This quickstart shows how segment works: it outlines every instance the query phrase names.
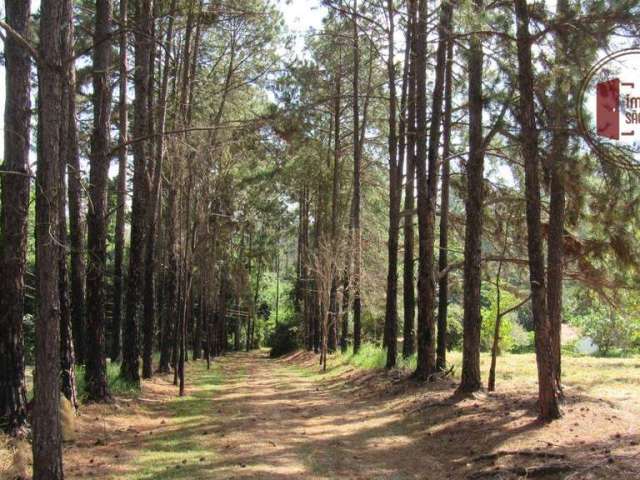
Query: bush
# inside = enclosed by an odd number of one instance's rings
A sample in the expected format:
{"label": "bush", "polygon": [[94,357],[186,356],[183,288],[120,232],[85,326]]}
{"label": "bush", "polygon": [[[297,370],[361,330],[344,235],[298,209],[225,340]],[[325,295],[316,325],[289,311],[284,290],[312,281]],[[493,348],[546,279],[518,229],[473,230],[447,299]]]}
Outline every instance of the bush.
{"label": "bush", "polygon": [[284,323],[279,323],[268,338],[267,346],[271,347],[270,357],[279,357],[295,351],[299,346],[297,338],[297,329]]}
{"label": "bush", "polygon": [[576,352],[583,355],[620,356],[627,356],[637,351],[640,344],[640,317],[636,314],[640,309],[640,297],[634,289],[619,289],[615,296],[615,305],[609,303],[592,291],[585,289],[578,289],[570,296],[565,309],[565,317],[572,326],[578,327],[583,337],[575,346]]}
{"label": "bush", "polygon": [[514,321],[511,333],[513,343],[510,350],[511,353],[531,353],[535,351],[535,332],[526,330],[520,323]]}
{"label": "bush", "polygon": [[[487,300],[488,306],[482,308],[481,343],[481,349],[485,351],[491,350],[493,344],[495,325],[497,313],[497,294],[495,286],[485,286],[482,293]],[[498,352],[511,350],[514,344],[513,336],[512,335],[514,322],[512,319],[514,312],[511,313],[501,318],[499,336]],[[518,303],[518,299],[508,291],[502,290],[500,297],[500,311],[504,312]]]}
{"label": "bush", "polygon": [[447,339],[446,343],[448,351],[460,349],[462,347],[463,331],[462,321],[463,317],[463,310],[461,306],[457,304],[449,304],[447,311]]}
{"label": "bush", "polygon": [[[490,351],[492,347],[495,331],[496,314],[493,308],[482,310],[481,341],[481,350],[486,351]],[[500,322],[500,327],[498,349],[498,353],[511,350],[513,346],[513,339],[512,335],[513,325],[514,322],[507,316],[503,316]]]}
{"label": "bush", "polygon": [[637,321],[633,318],[624,316],[612,309],[604,308],[597,304],[590,310],[573,318],[572,323],[580,327],[585,336],[591,339],[598,349],[598,354],[605,356],[623,356],[633,350],[634,344],[640,329]]}
{"label": "bush", "polygon": [[363,309],[361,319],[362,335],[362,339],[363,343],[369,340],[375,341],[380,333],[382,324],[384,326],[384,316],[380,316],[377,311]]}

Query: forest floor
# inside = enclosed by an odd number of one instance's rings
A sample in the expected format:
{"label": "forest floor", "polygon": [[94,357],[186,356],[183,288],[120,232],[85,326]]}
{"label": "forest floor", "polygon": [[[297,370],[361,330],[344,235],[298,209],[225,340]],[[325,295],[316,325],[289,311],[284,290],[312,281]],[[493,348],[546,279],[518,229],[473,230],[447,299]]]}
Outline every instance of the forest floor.
{"label": "forest floor", "polygon": [[[533,355],[518,355],[519,370],[500,357],[504,366],[498,380],[499,392],[462,399],[454,396],[456,381],[444,378],[426,385],[413,382],[404,371],[387,372],[358,369],[334,359],[325,373],[319,371],[315,355],[301,352],[279,360],[269,359],[264,351],[229,354],[214,361],[210,371],[202,361],[187,364],[187,395],[179,399],[171,376],[158,376],[144,383],[139,396],[118,398],[114,405],[84,405],[64,449],[65,478],[149,480],[188,479],[416,479],[439,480],[534,478],[553,479],[640,479],[640,408],[637,400],[640,389],[640,360],[568,359],[565,363],[567,382],[563,418],[546,426],[535,421],[535,378],[520,375],[532,367]],[[597,365],[619,375],[608,376],[607,386],[598,381]],[[570,370],[580,372],[572,379]]]}

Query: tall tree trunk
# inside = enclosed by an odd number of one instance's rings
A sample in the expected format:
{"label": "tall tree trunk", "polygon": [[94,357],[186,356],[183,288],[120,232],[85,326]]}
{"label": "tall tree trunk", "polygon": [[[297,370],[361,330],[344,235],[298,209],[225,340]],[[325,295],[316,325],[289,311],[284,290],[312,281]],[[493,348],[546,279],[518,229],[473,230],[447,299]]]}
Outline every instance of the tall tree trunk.
{"label": "tall tree trunk", "polygon": [[385,333],[387,353],[386,369],[395,367],[397,354],[397,325],[398,321],[397,304],[399,225],[401,198],[402,174],[402,159],[398,157],[398,141],[396,133],[397,101],[394,38],[395,29],[394,6],[393,0],[387,0],[388,20],[389,24],[388,33],[388,57],[387,61],[389,96],[389,132],[388,139],[389,169],[390,173],[389,180],[389,225],[388,248],[388,268],[386,292]]}
{"label": "tall tree trunk", "polygon": [[565,56],[569,46],[567,26],[562,24],[571,14],[568,0],[558,0],[557,5],[557,14],[559,25],[555,46],[556,64],[561,65],[556,74],[554,89],[554,97],[551,111],[553,128],[550,157],[548,162],[550,170],[550,193],[547,274],[547,299],[550,324],[556,387],[561,395],[561,338],[564,255],[565,190],[565,180],[567,165],[566,151],[569,143],[569,133],[568,128],[570,107],[570,79],[565,66],[571,64]]}
{"label": "tall tree trunk", "polygon": [[545,422],[561,417],[558,402],[558,392],[556,386],[550,323],[547,311],[545,288],[545,271],[541,225],[541,207],[539,173],[538,133],[535,121],[534,78],[531,50],[531,39],[529,31],[529,15],[526,0],[515,0],[517,30],[518,78],[520,92],[519,113],[519,120],[521,124],[521,145],[525,166],[526,211],[532,312],[535,326],[535,342],[538,373],[538,398],[539,418]]}
{"label": "tall tree trunk", "polygon": [[333,126],[334,150],[332,188],[331,229],[332,252],[331,285],[329,309],[329,325],[330,329],[328,347],[330,351],[336,350],[338,339],[337,290],[339,281],[337,259],[339,255],[340,237],[338,222],[339,212],[340,178],[341,138],[341,128],[342,62],[342,53],[340,48],[337,70],[334,80],[335,86],[333,108]]}
{"label": "tall tree trunk", "polygon": [[415,351],[415,314],[414,241],[413,212],[415,205],[414,191],[415,187],[415,164],[416,126],[416,80],[415,75],[416,61],[416,31],[417,13],[415,0],[408,3],[409,12],[408,25],[408,43],[409,57],[407,115],[407,133],[406,144],[407,158],[403,233],[404,237],[403,288],[404,321],[403,332],[403,357],[408,359]]}
{"label": "tall tree trunk", "polygon": [[251,324],[253,319],[255,322],[255,317],[256,303],[253,299],[251,288],[251,284],[254,252],[254,243],[252,230],[249,230],[249,248],[247,276],[248,279],[247,284],[248,288],[249,308],[246,323],[245,351],[248,352],[251,344],[250,339]]}
{"label": "tall tree trunk", "polygon": [[182,290],[182,276],[183,272],[181,270],[177,270],[176,280],[177,284],[176,289],[176,304],[174,322],[175,322],[172,348],[171,357],[171,362],[174,372],[173,384],[177,386],[178,384],[179,353],[182,334],[181,323],[181,311],[180,307],[182,300],[183,293]]}
{"label": "tall tree trunk", "polygon": [[[146,177],[144,234],[143,273],[144,279],[142,283],[142,352],[142,378],[151,378],[153,373],[152,364],[153,342],[156,321],[155,308],[155,253],[156,231],[156,208],[160,191],[160,178],[161,172],[159,162],[162,158],[154,156],[154,141],[150,138],[146,145],[145,157],[146,161]],[[147,123],[146,134],[151,136],[155,130],[154,120],[153,97],[155,78],[155,20],[151,19],[148,65],[147,109]],[[154,3],[151,9],[155,12],[158,4]]]}
{"label": "tall tree trunk", "polygon": [[[164,323],[161,337],[160,356],[158,371],[162,373],[169,373],[170,365],[176,367],[177,355],[176,345],[178,332],[177,326],[179,293],[178,272],[177,240],[176,236],[177,220],[177,201],[178,197],[177,186],[177,167],[170,163],[167,176],[165,216],[166,246],[165,246],[167,258],[165,272],[165,302],[163,306]],[[177,62],[174,67],[172,89],[172,96],[176,97],[178,72]],[[175,121],[175,111],[170,120]],[[179,48],[176,44],[174,53]]]}
{"label": "tall tree trunk", "polygon": [[277,328],[279,320],[279,296],[280,274],[280,257],[278,249],[278,246],[276,246],[276,287],[275,310],[275,325]]}
{"label": "tall tree trunk", "polygon": [[169,13],[169,17],[165,42],[164,70],[163,70],[158,102],[159,107],[157,129],[160,134],[156,138],[155,159],[151,189],[147,202],[147,222],[145,260],[144,303],[144,320],[143,357],[142,374],[143,378],[150,378],[153,372],[152,367],[153,342],[156,322],[155,313],[156,309],[155,288],[155,273],[156,227],[160,202],[160,194],[161,180],[164,156],[164,137],[162,133],[165,129],[167,108],[166,109],[170,63],[170,50],[173,39],[173,27],[177,0],[172,0]]}
{"label": "tall tree trunk", "polygon": [[254,348],[254,334],[255,326],[257,318],[257,311],[256,313],[260,292],[260,284],[262,273],[262,263],[259,259],[258,262],[255,289],[254,293],[253,304],[253,311],[254,317],[252,322],[250,331],[249,336],[249,348],[252,349]]}
{"label": "tall tree trunk", "polygon": [[[495,282],[496,292],[496,310],[494,332],[491,353],[491,360],[487,388],[491,392],[495,391],[495,380],[497,357],[499,349],[501,321],[502,319],[501,304],[501,275],[503,263],[501,260],[498,265]],[[505,246],[503,249],[503,257],[506,250],[506,247],[508,243],[507,230],[505,230]]]}
{"label": "tall tree trunk", "polygon": [[[448,263],[448,222],[449,218],[450,150],[452,106],[452,84],[453,78],[452,74],[453,56],[453,40],[450,35],[447,41],[447,59],[445,77],[445,101],[443,124],[443,156],[442,163],[440,231],[438,272],[446,271]],[[436,362],[436,369],[443,372],[446,368],[448,300],[448,272],[439,279],[438,300],[437,335]],[[449,31],[453,28],[451,24]]]}
{"label": "tall tree trunk", "polygon": [[199,306],[199,310],[196,316],[194,329],[192,358],[194,361],[200,359],[202,354],[202,336],[204,323],[203,314],[204,316],[203,301],[204,299],[202,291],[200,294]]}
{"label": "tall tree trunk", "polygon": [[[66,165],[65,156],[61,154],[60,181],[60,201],[58,219],[58,237],[60,253],[59,258],[59,278],[60,312],[60,347],[61,391],[70,402],[74,410],[78,410],[78,404],[75,371],[75,354],[74,350],[69,292],[69,278],[67,268],[67,247],[68,243],[66,213],[66,194],[64,173]],[[67,125],[61,129],[61,139],[64,143],[66,131]],[[60,150],[62,154],[67,147],[61,143]],[[63,117],[68,119],[68,114],[64,111]]]}
{"label": "tall tree trunk", "polygon": [[172,360],[172,348],[175,344],[175,339],[177,334],[177,330],[174,326],[178,313],[178,281],[177,277],[178,269],[178,260],[176,252],[176,207],[177,195],[176,188],[170,179],[168,189],[166,213],[167,221],[167,246],[168,252],[166,288],[165,321],[162,339],[160,358],[158,370],[163,373],[168,373],[170,369],[170,363]]}
{"label": "tall tree trunk", "polygon": [[[23,336],[24,278],[26,267],[27,223],[29,199],[30,175],[28,159],[30,143],[30,77],[31,60],[28,53],[11,34],[4,41],[6,80],[6,100],[3,125],[12,127],[4,129],[4,160],[0,177],[1,194],[0,211],[0,279],[0,338],[0,419],[1,427],[13,435],[25,435],[27,426]],[[30,0],[5,0],[6,22],[25,39],[29,40]]]}
{"label": "tall tree trunk", "polygon": [[69,93],[67,97],[68,107],[67,111],[69,126],[67,133],[67,169],[69,216],[69,239],[71,250],[71,316],[75,358],[77,364],[85,364],[86,322],[86,305],[85,296],[86,266],[85,262],[86,254],[86,223],[82,205],[83,189],[78,140],[76,109],[76,77],[75,66],[72,62],[68,68],[67,77]]}
{"label": "tall tree trunk", "polygon": [[[131,231],[128,282],[125,304],[126,311],[123,329],[123,361],[121,367],[121,376],[130,382],[139,383],[138,311],[144,276],[144,250],[146,214],[148,201],[146,193],[147,188],[146,171],[147,156],[150,152],[148,140],[138,140],[133,145],[134,167]],[[134,138],[145,138],[149,133],[149,111],[150,59],[152,44],[152,0],[141,0],[136,2],[135,19],[135,65],[134,84],[135,92],[133,130]]]}
{"label": "tall tree trunk", "polygon": [[128,105],[127,101],[128,79],[127,65],[128,61],[128,36],[126,28],[128,24],[128,0],[120,0],[119,11],[120,23],[123,28],[119,38],[119,101],[118,105],[119,119],[119,142],[121,146],[118,153],[117,198],[115,236],[113,295],[112,332],[110,355],[112,361],[119,360],[121,351],[121,334],[123,303],[123,288],[124,284],[123,271],[125,240],[126,181],[127,162],[128,120]]}
{"label": "tall tree trunk", "polygon": [[307,350],[313,350],[313,332],[310,301],[310,285],[308,265],[309,239],[309,210],[308,189],[305,184],[302,192],[300,208],[302,209],[301,216],[301,259],[302,296],[303,306],[302,312],[305,325],[306,346]]}
{"label": "tall tree trunk", "polygon": [[186,353],[187,321],[187,307],[189,300],[189,294],[188,289],[185,289],[184,300],[180,315],[180,325],[178,363],[177,367],[179,386],[179,396],[181,397],[185,395],[185,363],[187,352]]}
{"label": "tall tree trunk", "polygon": [[69,214],[69,238],[71,262],[70,280],[71,286],[71,317],[75,359],[77,364],[84,364],[86,357],[85,353],[86,333],[86,305],[85,296],[86,266],[85,262],[86,254],[86,221],[82,206],[83,190],[78,140],[76,109],[76,78],[75,65],[72,63],[67,74],[69,93],[67,98],[69,127],[67,131],[67,171]]}
{"label": "tall tree trunk", "polygon": [[108,40],[111,29],[111,0],[97,0],[96,5],[93,66],[93,89],[94,125],[91,140],[90,179],[90,204],[88,222],[88,243],[89,259],[87,273],[87,302],[88,306],[86,371],[87,395],[91,401],[105,401],[110,399],[107,385],[105,349],[105,275],[107,263],[106,246],[107,222],[107,194],[108,172],[110,163],[109,140],[111,100],[111,88],[109,84],[109,71],[111,63],[111,46]]}
{"label": "tall tree trunk", "polygon": [[349,290],[349,272],[350,268],[347,264],[343,272],[342,283],[342,297],[341,320],[340,346],[343,353],[347,352],[348,344],[349,316],[349,305],[350,301]]}
{"label": "tall tree trunk", "polygon": [[[468,91],[469,107],[469,152],[466,169],[467,186],[465,236],[464,279],[463,354],[461,381],[458,392],[469,393],[481,389],[480,359],[481,299],[481,245],[482,239],[484,154],[482,120],[483,103],[482,96],[482,75],[483,53],[480,35],[472,34],[470,42],[468,68],[469,74]],[[482,0],[475,0],[475,8],[480,13],[483,8]]]}
{"label": "tall tree trunk", "polygon": [[426,80],[426,31],[427,11],[426,0],[419,0],[419,9],[416,62],[417,100],[417,144],[418,210],[420,262],[418,286],[418,354],[416,375],[417,379],[427,379],[435,370],[435,320],[434,313],[435,291],[434,252],[435,230],[435,202],[437,194],[438,157],[446,60],[447,27],[450,23],[452,8],[450,1],[444,2],[440,15],[438,30],[438,45],[436,55],[436,73],[433,91],[428,155],[425,155],[426,143],[426,100],[425,96]]}
{"label": "tall tree trunk", "polygon": [[[311,301],[313,332],[313,347],[315,353],[319,353],[322,340],[320,302],[320,293],[319,295],[320,286],[317,279],[317,275],[313,275],[313,286],[311,290]],[[323,209],[322,200],[323,198],[321,185],[319,185],[317,192],[318,199],[315,212],[314,239],[314,247],[317,253],[320,251],[322,227]]]}
{"label": "tall tree trunk", "polygon": [[212,330],[211,313],[209,304],[207,302],[206,306],[205,323],[205,338],[204,357],[206,361],[208,371],[210,368],[210,364],[212,348]]}
{"label": "tall tree trunk", "polygon": [[[58,240],[60,244],[59,267],[60,320],[61,358],[61,391],[70,402],[76,411],[78,407],[75,374],[75,356],[72,329],[71,309],[69,295],[69,278],[67,266],[67,258],[68,244],[66,208],[67,204],[66,185],[66,169],[69,157],[76,154],[76,146],[68,140],[77,138],[77,134],[69,132],[76,129],[75,118],[75,112],[69,108],[76,105],[72,102],[68,99],[75,94],[74,71],[75,65],[71,63],[66,66],[64,71],[62,101],[62,115],[63,120],[60,125],[60,164],[59,173],[60,177],[59,192],[58,229]],[[63,58],[69,58],[73,57],[74,34],[72,1],[65,0],[63,14],[68,26],[62,33]]]}
{"label": "tall tree trunk", "polygon": [[358,21],[358,1],[354,0],[352,16],[353,30],[353,127],[354,160],[353,191],[352,225],[353,259],[354,264],[352,282],[353,304],[353,322],[354,326],[353,349],[354,353],[358,352],[361,346],[361,293],[360,289],[361,283],[362,253],[360,222],[361,216],[361,151],[360,128],[359,93],[359,77],[360,59]]}
{"label": "tall tree trunk", "polygon": [[33,480],[63,480],[61,427],[59,410],[60,394],[60,298],[58,289],[59,273],[59,249],[54,234],[58,224],[60,165],[60,126],[65,120],[62,115],[63,73],[62,29],[69,24],[64,15],[63,2],[52,0],[43,0],[41,8],[40,35],[40,55],[42,59],[38,67],[39,88],[38,157],[36,187],[36,254],[38,302],[36,326],[36,373],[34,379],[33,438]]}

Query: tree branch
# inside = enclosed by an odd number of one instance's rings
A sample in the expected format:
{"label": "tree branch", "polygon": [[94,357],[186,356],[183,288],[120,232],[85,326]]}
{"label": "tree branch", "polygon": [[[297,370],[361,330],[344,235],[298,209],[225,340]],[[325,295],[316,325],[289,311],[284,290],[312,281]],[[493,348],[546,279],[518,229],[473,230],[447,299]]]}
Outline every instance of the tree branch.
{"label": "tree branch", "polygon": [[32,58],[38,63],[41,59],[41,58],[36,48],[27,40],[4,21],[0,20],[0,27],[6,31],[8,35],[12,36],[23,48],[27,50]]}

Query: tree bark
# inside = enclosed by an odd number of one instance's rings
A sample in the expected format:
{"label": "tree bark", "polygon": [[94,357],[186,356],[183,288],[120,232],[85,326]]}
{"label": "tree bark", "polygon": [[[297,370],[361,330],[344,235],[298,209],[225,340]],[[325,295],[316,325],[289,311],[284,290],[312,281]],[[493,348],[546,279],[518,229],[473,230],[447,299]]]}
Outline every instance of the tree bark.
{"label": "tree bark", "polygon": [[416,119],[416,80],[415,76],[416,60],[416,28],[417,18],[416,1],[411,1],[408,5],[408,31],[409,41],[407,47],[409,51],[408,91],[407,110],[407,135],[406,142],[407,160],[405,190],[403,236],[404,234],[403,287],[404,323],[403,328],[403,358],[409,358],[415,351],[415,289],[414,266],[414,239],[413,212],[415,205],[415,171]]}
{"label": "tree bark", "polygon": [[[66,169],[69,157],[76,154],[76,146],[69,140],[77,138],[77,134],[69,132],[76,129],[75,118],[75,110],[70,109],[75,106],[75,102],[69,101],[70,97],[75,95],[74,70],[75,66],[72,62],[65,68],[63,81],[62,104],[61,116],[63,120],[60,124],[60,154],[59,183],[58,238],[60,251],[59,258],[59,293],[60,297],[61,381],[61,391],[70,402],[75,411],[78,407],[75,371],[75,355],[72,330],[71,307],[69,296],[69,278],[67,266],[67,253],[69,249],[67,230],[67,216]],[[73,54],[74,35],[73,20],[73,9],[71,0],[65,0],[63,14],[68,26],[62,32],[63,58],[70,58]]]}
{"label": "tree bark", "polygon": [[338,223],[339,211],[340,180],[341,136],[341,121],[342,69],[342,52],[339,46],[339,57],[336,74],[334,81],[335,85],[333,107],[333,127],[334,149],[332,189],[331,230],[332,252],[331,285],[330,298],[329,327],[330,327],[328,347],[330,351],[336,350],[338,339],[338,315],[337,294],[339,278],[338,277],[338,267],[337,260],[339,253],[340,236]]}
{"label": "tree bark", "polygon": [[397,113],[397,103],[394,37],[395,31],[394,4],[393,0],[387,0],[387,12],[389,25],[388,32],[388,56],[387,63],[389,94],[389,126],[388,143],[389,165],[389,222],[388,245],[388,267],[386,291],[385,333],[387,353],[386,368],[391,368],[396,365],[397,349],[397,332],[398,314],[397,310],[398,268],[398,249],[399,245],[401,192],[402,186],[402,167],[403,159],[398,157],[398,140],[396,131]]}
{"label": "tree bark", "polygon": [[68,67],[67,76],[68,88],[67,105],[67,113],[69,125],[67,132],[67,173],[69,212],[69,234],[71,265],[71,317],[75,359],[77,364],[85,364],[86,320],[86,292],[85,288],[86,274],[86,266],[85,262],[86,254],[86,221],[82,206],[83,190],[78,140],[76,109],[76,75],[75,66],[72,62]]}
{"label": "tree bark", "polygon": [[[144,308],[144,325],[142,378],[150,378],[153,372],[152,366],[153,342],[156,322],[155,313],[156,309],[155,284],[156,227],[160,202],[160,194],[161,180],[164,156],[164,135],[158,135],[156,141],[155,158],[152,183],[147,202],[147,235],[145,255]],[[159,107],[157,129],[160,133],[165,130],[167,109],[166,107],[169,77],[170,57],[170,49],[173,39],[174,20],[177,0],[172,0],[169,13],[169,17],[165,42],[164,70],[163,70],[158,102]]]}
{"label": "tree bark", "polygon": [[109,71],[111,63],[111,46],[107,40],[111,29],[111,0],[97,0],[96,5],[95,30],[93,39],[95,46],[93,60],[93,91],[94,124],[91,139],[90,174],[90,200],[88,223],[88,244],[87,295],[88,313],[87,322],[86,389],[89,400],[98,402],[110,400],[106,375],[105,338],[105,275],[107,263],[106,241],[107,229],[107,189],[110,160],[109,136],[111,101],[111,88],[109,84]]}
{"label": "tree bark", "polygon": [[[450,33],[447,42],[447,59],[445,75],[445,101],[443,124],[443,151],[442,168],[441,189],[439,257],[438,272],[446,271],[448,264],[448,242],[450,167],[450,151],[453,78],[452,74],[453,56],[453,40]],[[439,279],[438,298],[436,364],[436,369],[441,372],[446,370],[448,303],[448,272]],[[449,34],[454,26],[449,25]]]}
{"label": "tree bark", "polygon": [[40,55],[42,60],[38,66],[39,91],[38,156],[36,187],[36,256],[38,301],[36,327],[36,371],[34,379],[33,438],[33,480],[63,480],[62,453],[62,439],[59,409],[60,395],[60,297],[58,289],[59,275],[59,246],[55,238],[58,223],[60,166],[60,126],[65,120],[62,115],[63,87],[63,55],[61,38],[63,26],[68,26],[68,19],[64,17],[63,1],[43,0],[41,5],[40,38]]}
{"label": "tree bark", "polygon": [[417,98],[416,102],[417,112],[417,157],[416,161],[418,177],[418,215],[420,258],[418,286],[418,355],[416,377],[423,380],[428,378],[435,370],[435,321],[434,310],[436,281],[434,267],[435,218],[435,202],[437,194],[438,156],[446,58],[446,41],[448,33],[446,27],[450,22],[452,7],[450,2],[444,3],[441,11],[438,29],[438,45],[436,55],[436,73],[433,91],[428,153],[426,156],[426,100],[425,96],[426,82],[426,27],[427,11],[426,0],[419,0],[416,64]]}
{"label": "tree bark", "polygon": [[535,328],[535,336],[536,358],[538,370],[538,400],[539,418],[544,421],[549,421],[560,417],[556,384],[551,335],[551,327],[547,311],[545,288],[545,271],[541,225],[541,209],[539,171],[538,132],[535,121],[534,78],[531,50],[531,39],[529,31],[529,14],[526,0],[515,0],[515,8],[517,29],[518,79],[520,92],[519,111],[519,120],[521,124],[521,145],[525,166],[526,213],[527,220],[529,267],[530,275],[532,311]]}
{"label": "tree bark", "polygon": [[[30,74],[31,62],[29,54],[10,34],[4,42],[6,77],[6,100],[4,116],[4,160],[0,177],[1,192],[0,215],[0,322],[0,426],[12,435],[22,435],[26,433],[27,424],[25,379],[24,374],[23,321],[24,309],[24,277],[26,269],[27,226],[30,184],[28,159],[30,142]],[[24,38],[29,40],[30,0],[5,0],[6,22]]]}
{"label": "tree bark", "polygon": [[[482,121],[483,100],[482,95],[482,69],[483,59],[482,40],[478,34],[473,34],[470,41],[468,69],[469,73],[468,89],[469,109],[469,153],[466,169],[467,187],[465,233],[463,342],[463,360],[460,385],[457,392],[469,393],[479,390],[482,386],[480,368],[480,332],[482,319],[481,314],[481,253],[483,214],[483,197],[484,151]],[[475,0],[476,11],[481,12],[483,8],[482,0]]]}
{"label": "tree bark", "polygon": [[564,259],[565,188],[565,181],[567,165],[566,151],[569,143],[569,132],[567,128],[569,122],[570,100],[570,78],[566,71],[569,63],[566,55],[569,45],[567,27],[561,23],[570,15],[568,0],[559,0],[557,4],[557,15],[560,26],[557,33],[555,51],[557,64],[561,65],[556,74],[554,89],[554,96],[551,111],[553,129],[549,162],[550,186],[547,278],[547,299],[550,324],[556,387],[558,393],[562,395],[561,376],[561,338]]}
{"label": "tree bark", "polygon": [[119,143],[122,145],[118,152],[117,198],[115,236],[113,295],[112,332],[110,355],[112,363],[120,358],[121,350],[121,334],[123,303],[123,288],[124,284],[123,271],[125,240],[125,229],[127,157],[128,125],[128,105],[127,101],[128,79],[128,34],[125,27],[128,23],[128,0],[120,0],[119,9],[120,22],[123,28],[119,38],[119,100],[118,104],[119,120],[118,128],[119,134]]}
{"label": "tree bark", "polygon": [[[203,292],[200,293],[199,308],[195,320],[193,340],[193,345],[192,358],[194,361],[200,359],[202,352],[202,336],[204,323],[203,320]],[[238,337],[239,342],[239,334]]]}
{"label": "tree bark", "polygon": [[[78,410],[78,405],[75,370],[75,354],[74,350],[69,292],[69,281],[66,258],[68,239],[66,228],[66,202],[64,198],[66,193],[64,174],[66,162],[61,154],[60,183],[60,198],[58,230],[58,241],[60,242],[59,267],[60,322],[60,359],[61,391],[71,404],[74,410]],[[66,127],[61,129],[61,139],[65,138],[62,134]],[[61,153],[67,147],[61,146]]]}
{"label": "tree bark", "polygon": [[[150,152],[149,141],[140,141],[133,144],[134,168],[131,230],[128,282],[125,304],[126,311],[123,329],[123,361],[121,367],[121,377],[133,383],[139,383],[138,311],[144,276],[144,251],[146,212],[148,207],[146,176],[147,156]],[[135,64],[134,85],[135,93],[133,127],[134,138],[144,138],[149,136],[149,115],[148,106],[150,78],[150,59],[152,43],[152,0],[141,0],[136,2],[135,19]]]}
{"label": "tree bark", "polygon": [[362,261],[360,220],[361,220],[361,152],[360,129],[359,94],[359,69],[360,60],[358,23],[357,19],[358,1],[354,0],[352,16],[353,30],[353,136],[354,159],[352,223],[353,259],[352,293],[353,297],[353,322],[354,326],[353,349],[354,353],[358,352],[361,346],[361,294],[360,290]]}
{"label": "tree bark", "polygon": [[178,260],[176,250],[176,207],[177,195],[176,188],[170,179],[168,189],[166,213],[167,221],[167,245],[168,253],[166,287],[166,302],[165,306],[166,314],[162,338],[160,359],[158,368],[159,372],[166,373],[170,372],[170,363],[172,360],[172,348],[176,343],[177,330],[175,326],[178,313],[178,281],[177,277],[178,269]]}
{"label": "tree bark", "polygon": [[346,266],[343,273],[342,284],[342,297],[341,320],[340,346],[343,353],[347,352],[348,346],[349,315],[349,305],[350,301],[349,288],[349,267]]}

